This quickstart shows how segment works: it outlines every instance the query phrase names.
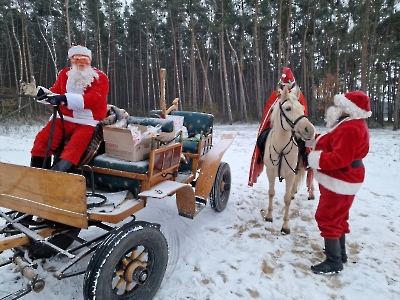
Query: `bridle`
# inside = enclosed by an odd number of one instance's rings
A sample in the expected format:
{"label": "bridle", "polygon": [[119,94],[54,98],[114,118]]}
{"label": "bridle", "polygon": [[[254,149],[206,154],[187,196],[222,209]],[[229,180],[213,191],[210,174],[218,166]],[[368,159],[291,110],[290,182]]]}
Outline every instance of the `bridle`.
{"label": "bridle", "polygon": [[282,108],[282,107],[288,100],[289,99],[285,99],[282,103],[279,104],[280,114],[280,120],[281,126],[283,130],[287,131],[284,127],[282,121],[282,117],[284,117],[287,123],[288,123],[292,130],[292,137],[294,134],[294,128],[299,121],[303,118],[308,118],[304,114],[300,116],[293,122],[287,117]]}
{"label": "bridle", "polygon": [[[298,145],[295,139],[295,133],[294,129],[297,123],[303,118],[308,118],[304,114],[300,116],[294,121],[290,120],[285,113],[282,107],[289,99],[285,99],[282,103],[279,104],[280,114],[280,120],[281,128],[286,131],[289,131],[283,127],[283,117],[291,128],[291,136],[287,144],[283,148],[279,153],[274,146],[270,142],[270,160],[273,165],[278,167],[278,178],[281,183],[284,179],[281,175],[281,169],[283,158],[286,163],[293,172],[297,174],[299,170],[299,163],[300,157],[298,157],[296,167],[293,169],[285,157],[292,151],[294,144],[297,148]],[[278,154],[278,157],[275,161],[272,157],[271,144],[276,154]],[[285,150],[289,147],[291,149]]]}

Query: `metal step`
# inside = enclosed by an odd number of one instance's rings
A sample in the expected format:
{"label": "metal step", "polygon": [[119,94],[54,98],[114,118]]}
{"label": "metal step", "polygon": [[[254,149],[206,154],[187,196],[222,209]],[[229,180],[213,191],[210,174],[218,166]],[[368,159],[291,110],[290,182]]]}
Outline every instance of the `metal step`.
{"label": "metal step", "polygon": [[179,182],[183,182],[188,178],[194,175],[193,174],[189,169],[188,171],[178,172],[178,176],[176,177],[176,181]]}

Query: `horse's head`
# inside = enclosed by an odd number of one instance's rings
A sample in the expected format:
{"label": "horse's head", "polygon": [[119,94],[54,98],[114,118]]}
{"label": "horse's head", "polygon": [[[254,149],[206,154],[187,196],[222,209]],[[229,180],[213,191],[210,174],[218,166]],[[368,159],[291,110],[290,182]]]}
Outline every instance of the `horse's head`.
{"label": "horse's head", "polygon": [[[298,87],[290,92],[285,85],[282,94],[276,108],[274,109],[274,113],[271,117],[273,118],[274,126],[279,126],[286,131],[290,131],[298,137],[304,140],[308,140],[314,137],[315,129],[313,125],[304,114],[305,109],[299,100],[300,95],[300,91]],[[281,124],[274,124],[278,122]]]}

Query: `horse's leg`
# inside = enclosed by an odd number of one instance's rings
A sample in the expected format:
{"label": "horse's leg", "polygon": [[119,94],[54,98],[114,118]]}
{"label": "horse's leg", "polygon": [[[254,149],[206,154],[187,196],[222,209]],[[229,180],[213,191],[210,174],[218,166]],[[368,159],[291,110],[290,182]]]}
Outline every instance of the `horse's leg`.
{"label": "horse's leg", "polygon": [[306,181],[309,195],[308,200],[312,200],[315,199],[314,190],[314,183],[313,185],[314,174],[312,169],[309,169],[307,172],[307,177]]}
{"label": "horse's leg", "polygon": [[284,198],[285,207],[284,220],[281,231],[284,234],[290,234],[289,219],[289,210],[292,198],[292,193],[293,185],[295,181],[295,174],[291,174],[293,175],[287,176],[289,178],[285,178],[286,184],[286,189],[285,193]]}
{"label": "horse's leg", "polygon": [[297,194],[300,183],[303,181],[305,174],[305,169],[302,164],[301,164],[297,173],[295,176],[294,182],[291,191],[291,196],[293,200],[296,193]]}
{"label": "horse's leg", "polygon": [[314,190],[314,185],[312,182],[311,185],[308,189],[308,191],[309,195],[308,200],[313,200],[315,199]]}
{"label": "horse's leg", "polygon": [[268,211],[266,215],[264,210],[261,211],[262,217],[263,217],[265,221],[272,222],[273,222],[273,215],[272,217],[273,209],[273,199],[275,195],[275,191],[274,187],[275,183],[275,178],[273,174],[268,174],[268,170],[267,169],[267,173],[269,184],[269,188],[268,192],[269,200]]}

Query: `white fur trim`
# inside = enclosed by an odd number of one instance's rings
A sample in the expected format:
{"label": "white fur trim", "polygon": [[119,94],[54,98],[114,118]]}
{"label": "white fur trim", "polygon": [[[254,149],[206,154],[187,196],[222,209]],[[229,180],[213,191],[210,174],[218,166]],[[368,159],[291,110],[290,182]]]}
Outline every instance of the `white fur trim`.
{"label": "white fur trim", "polygon": [[67,99],[68,108],[75,111],[76,110],[83,110],[84,108],[84,102],[83,95],[79,94],[70,93],[66,93],[65,95]]}
{"label": "white fur trim", "polygon": [[351,119],[364,119],[369,117],[373,114],[372,113],[371,111],[366,111],[357,106],[357,105],[344,96],[344,94],[339,94],[334,96],[334,102],[338,107],[342,108],[345,113],[349,114]]}
{"label": "white fur trim", "polygon": [[351,183],[331,177],[327,175],[316,170],[315,173],[315,178],[317,182],[329,190],[342,195],[355,195],[360,189],[362,185],[362,183]]}
{"label": "white fur trim", "polygon": [[52,92],[48,89],[42,86],[38,86],[37,89],[37,93],[41,88],[45,93],[46,94],[52,94]]}
{"label": "white fur trim", "polygon": [[322,151],[318,150],[320,151],[312,151],[309,153],[308,160],[308,164],[311,168],[316,169],[320,169],[319,163],[320,159],[320,154],[321,156]]}
{"label": "white fur trim", "polygon": [[72,56],[77,54],[84,55],[88,56],[91,60],[92,59],[92,55],[91,50],[83,46],[77,45],[76,46],[72,46],[68,51],[68,58],[71,58]]}

